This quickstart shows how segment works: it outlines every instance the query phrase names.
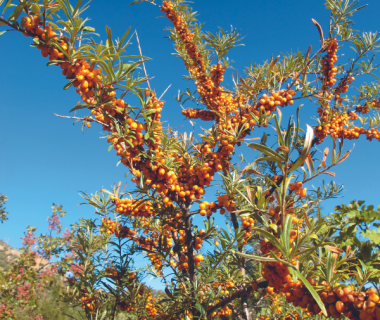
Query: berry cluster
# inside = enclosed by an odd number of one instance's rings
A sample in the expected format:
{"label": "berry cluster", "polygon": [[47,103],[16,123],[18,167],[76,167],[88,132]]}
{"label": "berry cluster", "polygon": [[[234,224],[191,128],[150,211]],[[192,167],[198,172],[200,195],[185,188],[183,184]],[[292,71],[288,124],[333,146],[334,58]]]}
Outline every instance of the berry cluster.
{"label": "berry cluster", "polygon": [[361,127],[354,126],[348,127],[350,120],[355,120],[359,117],[355,112],[351,111],[339,115],[337,111],[331,112],[328,106],[323,110],[322,108],[317,109],[322,123],[326,123],[320,125],[315,128],[314,132],[318,140],[317,144],[321,143],[329,134],[332,138],[355,139],[359,138],[360,134],[366,134],[368,139],[368,131],[373,130],[371,129],[367,130]]}
{"label": "berry cluster", "polygon": [[306,197],[307,192],[306,188],[302,188],[303,184],[303,183],[299,181],[295,183],[291,183],[289,184],[289,188],[291,191],[292,189],[295,194],[300,196],[301,197]]}
{"label": "berry cluster", "polygon": [[333,38],[332,39],[328,39],[326,40],[327,44],[325,50],[327,51],[327,55],[322,59],[322,66],[323,74],[322,74],[324,79],[323,88],[321,89],[327,90],[328,87],[332,87],[336,82],[335,76],[337,72],[337,68],[334,66],[336,61],[338,60],[336,55],[338,47],[337,39]]}
{"label": "berry cluster", "polygon": [[103,233],[105,232],[106,233],[109,235],[113,234],[119,229],[120,225],[115,221],[110,219],[110,218],[105,217],[101,219],[102,225],[100,229],[100,232]]}
{"label": "berry cluster", "polygon": [[97,299],[95,295],[90,295],[87,289],[83,289],[81,295],[82,307],[83,309],[87,309],[91,311],[91,314],[95,314],[93,310],[96,310],[97,308]]}
{"label": "berry cluster", "polygon": [[187,108],[189,109],[183,109],[182,113],[186,118],[191,119],[200,119],[204,121],[211,121],[216,119],[215,114],[214,112],[206,110],[200,109]]}
{"label": "berry cluster", "polygon": [[199,255],[196,255],[194,259],[196,267],[197,266],[199,266],[199,265],[203,260],[204,262],[204,257],[202,255],[198,254]]}
{"label": "berry cluster", "polygon": [[[314,279],[310,278],[309,283],[314,287],[319,288],[318,293],[327,311],[328,317],[339,318],[343,315],[348,318],[354,320],[373,320],[380,319],[380,308],[379,303],[380,299],[375,288],[370,288],[365,292],[355,292],[353,287],[349,285],[337,285],[333,288],[326,282],[317,283]],[[306,317],[313,315],[321,315],[322,313],[320,308],[305,286],[301,281],[294,282],[287,271],[285,271],[286,266],[282,266],[278,261],[269,266],[276,268],[268,271],[268,267],[262,271],[263,277],[275,286],[269,287],[262,293],[271,295],[273,302],[276,298],[276,291],[281,295],[285,295],[287,303],[291,303],[296,307],[300,307],[303,311]],[[273,276],[274,271],[278,275],[282,275],[282,278]],[[281,283],[280,287],[277,282]]]}
{"label": "berry cluster", "polygon": [[219,316],[228,316],[232,315],[233,312],[227,305],[222,308],[220,310],[217,314]]}
{"label": "berry cluster", "polygon": [[125,311],[129,312],[132,311],[136,311],[136,309],[130,305],[130,304],[125,301],[122,301],[118,303],[118,307],[120,311]]}
{"label": "berry cluster", "polygon": [[110,278],[116,278],[118,276],[118,272],[114,269],[110,267],[107,267],[105,270],[106,276]]}
{"label": "berry cluster", "polygon": [[116,205],[115,211],[119,212],[121,214],[126,216],[141,217],[149,218],[155,215],[155,212],[151,202],[148,201],[143,203],[140,201],[130,198],[125,198],[121,199],[117,198],[119,197],[111,196],[111,200],[115,201],[115,205]]}
{"label": "berry cluster", "polygon": [[380,109],[380,98],[378,99],[374,99],[367,101],[365,105],[358,105],[355,107],[355,111],[358,113],[364,114],[369,113],[370,109]]}
{"label": "berry cluster", "polygon": [[252,230],[254,226],[255,221],[253,218],[249,217],[243,217],[242,220],[242,227],[244,231],[245,229],[245,233],[243,236],[245,245],[246,244],[247,244],[252,235]]}

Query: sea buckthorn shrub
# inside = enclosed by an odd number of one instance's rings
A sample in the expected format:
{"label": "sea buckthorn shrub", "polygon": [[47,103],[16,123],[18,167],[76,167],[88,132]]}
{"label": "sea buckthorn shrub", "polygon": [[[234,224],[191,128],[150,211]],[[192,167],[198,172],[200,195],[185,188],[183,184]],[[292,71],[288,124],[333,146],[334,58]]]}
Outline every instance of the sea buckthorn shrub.
{"label": "sea buckthorn shrub", "polygon": [[[313,19],[320,38],[320,47],[281,55],[262,64],[252,63],[231,85],[224,77],[231,62],[226,57],[229,49],[239,46],[241,38],[238,31],[203,32],[190,7],[182,0],[157,2],[149,0],[132,2],[148,2],[167,18],[169,39],[173,41],[176,55],[182,59],[196,90],[184,90],[176,101],[182,106],[187,101],[197,103],[197,108],[185,107],[179,116],[208,127],[198,136],[163,126],[161,114],[167,103],[151,87],[147,76],[136,76],[136,68],[145,69],[145,59],[127,55],[127,32],[119,41],[113,41],[111,30],[107,27],[107,43],[95,43],[93,30],[80,17],[86,9],[79,0],[74,7],[64,0],[32,0],[24,2],[7,1],[3,9],[11,14],[7,19],[0,17],[0,23],[27,36],[50,65],[59,66],[69,83],[64,88],[74,87],[83,102],[72,109],[84,115],[78,119],[84,128],[99,124],[110,147],[132,176],[133,189],[123,190],[120,183],[111,190],[104,189],[93,195],[83,194],[86,203],[95,208],[101,220],[83,222],[76,230],[78,240],[73,247],[74,257],[61,260],[62,273],[70,271],[69,285],[62,295],[63,302],[80,304],[87,318],[104,317],[113,319],[122,312],[140,320],[219,319],[245,319],[344,317],[356,320],[380,320],[378,287],[378,269],[367,253],[377,256],[378,240],[372,232],[365,233],[373,241],[364,247],[351,231],[350,238],[358,241],[338,241],[336,225],[347,223],[332,216],[329,223],[321,215],[321,202],[339,195],[343,190],[333,182],[324,183],[313,189],[312,181],[323,176],[336,176],[331,170],[349,157],[350,151],[343,152],[343,140],[380,140],[378,129],[380,85],[377,81],[359,86],[358,92],[352,90],[352,85],[359,82],[360,76],[374,74],[377,66],[365,58],[380,49],[380,36],[376,33],[359,33],[353,29],[353,22],[349,17],[362,8],[357,1],[327,0],[326,6],[331,16],[330,25],[322,26]],[[157,295],[141,281],[147,273],[162,280],[165,292]],[[315,109],[316,122],[300,123],[302,102]],[[146,259],[148,266],[143,272],[133,270],[133,258],[137,255]],[[260,143],[253,142],[252,133],[259,128],[264,131]],[[133,94],[140,103],[139,107],[130,105],[127,94]],[[282,108],[292,111],[291,119],[283,120]],[[342,55],[352,43],[355,56]],[[226,227],[215,224],[215,217],[226,222]],[[375,224],[373,212],[365,220]],[[268,138],[268,133],[275,129],[275,139]],[[239,149],[248,155],[237,157]],[[110,256],[108,245],[114,250]]]}

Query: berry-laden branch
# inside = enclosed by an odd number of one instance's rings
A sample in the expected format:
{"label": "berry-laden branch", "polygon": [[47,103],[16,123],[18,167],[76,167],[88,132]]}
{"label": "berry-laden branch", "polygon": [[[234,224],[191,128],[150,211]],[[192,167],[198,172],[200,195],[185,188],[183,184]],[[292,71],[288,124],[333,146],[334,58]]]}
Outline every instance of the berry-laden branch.
{"label": "berry-laden branch", "polygon": [[[329,135],[334,139],[355,139],[366,133],[367,139],[380,138],[374,123],[367,129],[352,124],[359,116],[345,105],[341,94],[346,92],[354,78],[351,70],[340,80],[335,77],[344,71],[336,66],[338,45],[337,36],[322,40],[322,48],[309,59],[310,47],[306,55],[300,54],[288,72],[283,71],[290,58],[282,62],[277,58],[259,68],[252,67],[248,73],[249,77],[240,80],[233,90],[228,90],[222,85],[227,64],[220,59],[212,66],[210,56],[216,52],[218,59],[224,42],[230,47],[235,46],[234,33],[229,35],[224,32],[214,37],[209,34],[206,43],[191,11],[181,1],[163,2],[160,8],[173,25],[170,36],[175,42],[177,52],[195,83],[199,97],[195,99],[204,105],[206,109],[184,109],[183,114],[186,118],[213,121],[213,126],[202,134],[199,142],[184,134],[178,137],[172,128],[163,128],[161,114],[164,103],[150,87],[137,33],[136,37],[140,55],[135,63],[124,59],[127,33],[119,42],[113,43],[111,31],[107,28],[108,39],[105,45],[89,41],[84,44],[84,33],[91,33],[91,28],[84,27],[77,11],[61,2],[43,6],[43,17],[37,3],[22,8],[26,15],[20,18],[20,25],[13,20],[0,19],[5,25],[33,38],[33,45],[41,51],[41,56],[50,58],[49,64],[59,66],[69,82],[66,88],[74,86],[84,103],[73,108],[90,110],[91,116],[81,118],[77,117],[58,116],[83,121],[88,128],[93,121],[101,124],[109,142],[120,160],[131,172],[135,185],[134,196],[116,190],[109,192],[111,212],[117,216],[114,221],[104,213],[100,232],[121,239],[128,238],[140,250],[144,250],[158,276],[163,275],[164,267],[170,264],[179,280],[172,285],[173,292],[181,292],[170,298],[175,302],[167,308],[150,295],[141,319],[177,319],[177,316],[200,316],[199,304],[209,300],[199,298],[195,290],[202,286],[214,293],[219,285],[216,279],[221,279],[225,298],[213,306],[202,306],[209,316],[225,316],[233,314],[228,304],[239,298],[245,320],[251,319],[247,296],[258,289],[253,279],[246,271],[250,267],[244,254],[245,248],[261,251],[263,284],[270,295],[284,293],[288,302],[307,310],[311,314],[319,314],[324,306],[333,317],[339,317],[343,314],[352,319],[371,320],[377,317],[379,297],[372,291],[355,292],[354,288],[337,283],[333,288],[331,279],[317,282],[311,276],[308,284],[293,279],[288,267],[292,265],[300,272],[298,259],[312,254],[314,240],[306,241],[311,224],[297,218],[298,209],[294,195],[305,198],[307,194],[302,182],[288,183],[297,174],[292,168],[293,162],[287,154],[295,138],[294,130],[284,134],[276,117],[279,148],[273,150],[263,144],[258,146],[266,156],[259,161],[266,162],[272,171],[282,170],[283,176],[273,179],[277,185],[284,182],[278,196],[274,197],[275,185],[264,192],[257,186],[251,208],[240,218],[237,214],[244,199],[239,196],[241,189],[230,181],[223,181],[227,194],[219,195],[216,202],[200,201],[218,172],[227,177],[236,168],[230,163],[236,149],[255,128],[268,126],[278,108],[293,105],[295,96],[314,98],[319,107],[318,112],[320,124],[314,128],[315,138],[308,149],[321,142]],[[226,247],[228,235],[213,226],[211,216],[218,211],[222,214],[229,211],[235,231],[239,230],[240,219],[244,236],[237,249],[242,256],[239,263],[212,270],[212,259],[221,265],[231,248],[236,246],[232,240]],[[195,252],[201,249],[203,242],[220,236],[224,250],[207,259]],[[90,292],[83,290],[84,308],[89,315],[100,306]],[[207,230],[194,231],[193,215],[207,216]],[[138,96],[141,106],[136,110],[123,100],[129,91]],[[63,11],[67,18],[64,29],[58,27],[52,15]],[[357,112],[366,113],[369,108],[378,108],[377,99],[371,96],[370,105],[356,107]],[[317,74],[316,88],[309,88],[306,79],[307,74]],[[142,64],[145,79],[133,78],[133,71]],[[264,214],[270,223],[254,228],[257,219],[262,220]],[[110,267],[106,272],[112,280],[119,273]],[[124,304],[120,307],[125,311],[133,311],[134,307]],[[190,211],[195,202],[200,202],[198,211]],[[313,258],[319,263],[325,258],[314,254]],[[259,245],[251,241],[255,230]],[[326,52],[320,65],[316,57]],[[146,81],[148,89],[137,87]],[[234,281],[240,277],[242,282],[235,286]],[[229,295],[227,288],[234,288],[235,292]],[[323,288],[313,295],[315,287]],[[244,287],[251,280],[255,285]],[[305,152],[300,152],[295,164]],[[264,169],[260,176],[268,177]],[[117,287],[117,300],[121,290]],[[249,201],[253,197],[249,189]],[[301,129],[297,127],[297,138]],[[126,78],[129,86],[123,84]]]}
{"label": "berry-laden branch", "polygon": [[217,310],[225,306],[232,301],[243,296],[247,296],[248,295],[254,290],[252,286],[250,286],[245,288],[244,288],[237,291],[224,299],[208,309],[207,311],[207,315],[209,316],[211,315]]}
{"label": "berry-laden branch", "polygon": [[57,116],[57,117],[69,119],[79,120],[83,121],[83,125],[84,124],[92,122],[95,122],[101,124],[106,127],[108,127],[110,126],[102,122],[95,119],[93,119],[90,117],[86,117],[82,118],[70,116],[64,116],[53,113],[53,115]]}

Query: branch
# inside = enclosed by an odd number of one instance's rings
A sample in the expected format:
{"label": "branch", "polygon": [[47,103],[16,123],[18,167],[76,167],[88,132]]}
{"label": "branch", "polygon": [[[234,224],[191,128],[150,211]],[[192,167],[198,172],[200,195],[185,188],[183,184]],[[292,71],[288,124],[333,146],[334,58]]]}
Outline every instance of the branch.
{"label": "branch", "polygon": [[194,267],[195,262],[194,261],[193,251],[192,226],[190,217],[187,212],[185,216],[185,223],[186,241],[188,262],[189,270],[189,274],[191,283],[195,282],[194,281],[195,272]]}
{"label": "branch", "polygon": [[230,214],[231,216],[231,220],[233,224],[234,229],[236,230],[240,227],[239,226],[235,212],[231,212]]}
{"label": "branch", "polygon": [[308,179],[307,179],[302,182],[305,183],[313,179],[321,174],[325,173],[328,170],[336,165],[340,163],[340,161],[337,162],[331,165],[325,169],[316,174]]}
{"label": "branch", "polygon": [[104,126],[108,127],[110,126],[102,122],[95,119],[89,118],[85,119],[85,118],[74,117],[58,115],[54,113],[52,114],[56,116],[58,116],[56,117],[71,119],[80,120],[90,122],[96,122],[103,125]]}
{"label": "branch", "polygon": [[[248,296],[244,295],[241,298],[241,304],[243,319],[246,320],[250,320],[251,318],[248,311],[248,304],[247,297]],[[243,274],[245,279],[245,277],[246,271],[244,265],[245,267],[246,262],[244,258],[242,256],[239,260],[240,268],[241,273]],[[232,222],[235,230],[236,230],[240,227],[239,226],[235,212],[230,212]],[[244,251],[244,244],[242,243],[238,246],[238,250],[243,253]]]}
{"label": "branch", "polygon": [[189,212],[189,216],[191,216],[199,213],[201,211],[199,210],[195,210],[197,211]]}
{"label": "branch", "polygon": [[148,0],[143,0],[143,2],[148,2],[148,3],[153,5],[161,9],[161,6],[157,4],[152,1]]}
{"label": "branch", "polygon": [[77,319],[71,316],[72,315],[67,314],[62,311],[61,311],[63,314],[71,318],[76,320]]}
{"label": "branch", "polygon": [[158,99],[158,100],[162,100],[161,99],[167,91],[171,86],[171,84],[170,84]]}
{"label": "branch", "polygon": [[279,178],[277,182],[269,189],[269,194],[265,197],[267,198],[271,196],[276,189],[282,182],[283,178]]}
{"label": "branch", "polygon": [[[142,62],[144,73],[145,76],[147,80],[147,85],[149,90],[151,90],[151,89],[148,78],[145,66],[145,64],[146,63]],[[141,60],[143,60],[142,55],[142,51],[141,49],[139,40],[138,35],[136,30],[135,29],[136,38],[138,46],[139,51],[141,58]]]}
{"label": "branch", "polygon": [[30,32],[25,30],[18,26],[13,24],[1,17],[0,18],[0,22],[1,22],[15,30],[26,34],[32,37],[36,36],[36,35]]}
{"label": "branch", "polygon": [[242,320],[243,320],[241,316],[240,316],[235,308],[231,309],[233,310],[234,316],[237,318],[235,319]]}
{"label": "branch", "polygon": [[208,317],[210,315],[216,310],[226,305],[237,298],[244,296],[252,292],[253,290],[252,286],[250,286],[245,288],[244,288],[225,298],[225,299],[213,306],[209,309],[208,308],[207,313]]}
{"label": "branch", "polygon": [[[310,59],[306,64],[304,68],[304,72],[308,70],[307,69],[313,60],[322,52],[323,52],[323,48],[320,48]],[[299,73],[294,79],[292,83],[289,86],[288,84],[288,89],[292,88],[299,77],[302,73]],[[308,57],[308,55],[310,48],[310,46],[307,55]]]}

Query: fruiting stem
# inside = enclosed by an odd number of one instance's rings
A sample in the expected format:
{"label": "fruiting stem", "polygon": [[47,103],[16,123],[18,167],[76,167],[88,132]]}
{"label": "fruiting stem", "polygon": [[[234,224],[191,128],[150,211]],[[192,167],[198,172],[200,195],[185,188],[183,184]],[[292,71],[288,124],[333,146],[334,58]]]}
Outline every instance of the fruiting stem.
{"label": "fruiting stem", "polygon": [[[247,295],[243,295],[240,300],[241,300],[242,313],[243,317],[244,320],[251,320],[251,319],[248,307],[248,302]],[[236,231],[239,227],[238,221],[237,220],[236,213],[232,212],[231,213],[231,218],[233,225],[233,226]],[[241,272],[245,277],[246,271],[244,267],[245,263],[245,259],[241,257],[240,263],[241,265],[240,270]],[[243,252],[244,250],[244,244],[240,244],[238,247],[238,251]]]}
{"label": "fruiting stem", "polygon": [[226,305],[237,298],[247,295],[253,291],[252,285],[241,290],[237,291],[233,294],[229,296],[223,300],[213,306],[207,310],[207,315],[209,316],[216,310]]}
{"label": "fruiting stem", "polygon": [[66,116],[58,115],[54,113],[52,114],[56,116],[58,116],[56,117],[71,119],[80,120],[90,122],[96,122],[103,125],[104,126],[108,127],[110,126],[102,122],[95,119],[89,118],[86,119],[77,117]]}

